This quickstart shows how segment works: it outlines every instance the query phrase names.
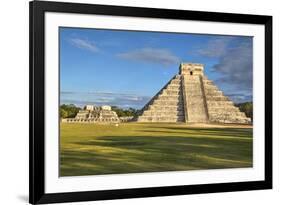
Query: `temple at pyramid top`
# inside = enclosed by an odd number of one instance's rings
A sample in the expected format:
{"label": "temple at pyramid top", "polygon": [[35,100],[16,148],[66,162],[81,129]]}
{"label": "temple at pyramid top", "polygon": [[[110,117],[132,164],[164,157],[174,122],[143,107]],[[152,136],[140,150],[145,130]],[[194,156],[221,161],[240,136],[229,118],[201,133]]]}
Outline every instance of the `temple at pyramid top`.
{"label": "temple at pyramid top", "polygon": [[140,122],[174,122],[197,123],[242,123],[246,124],[251,123],[251,119],[246,117],[245,113],[240,112],[239,108],[235,107],[233,102],[223,94],[215,84],[204,75],[204,65],[196,63],[181,63],[179,67],[179,73],[174,76],[143,108],[140,115],[135,119]]}
{"label": "temple at pyramid top", "polygon": [[203,64],[187,63],[181,63],[179,69],[179,74],[182,75],[199,75],[203,76],[204,74],[204,66]]}

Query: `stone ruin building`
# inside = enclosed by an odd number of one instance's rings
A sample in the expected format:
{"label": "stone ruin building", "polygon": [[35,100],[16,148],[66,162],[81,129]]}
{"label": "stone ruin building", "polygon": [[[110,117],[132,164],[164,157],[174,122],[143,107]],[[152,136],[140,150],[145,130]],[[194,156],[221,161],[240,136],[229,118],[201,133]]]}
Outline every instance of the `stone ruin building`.
{"label": "stone ruin building", "polygon": [[244,123],[246,124],[251,123],[251,119],[246,117],[245,113],[240,112],[239,108],[235,107],[232,101],[221,92],[216,85],[204,75],[204,68],[202,64],[186,63],[182,63],[179,68],[179,74],[175,75],[142,109],[140,115],[135,119],[139,122],[175,122],[198,123],[206,123],[210,122],[219,123]]}
{"label": "stone ruin building", "polygon": [[110,106],[105,105],[100,107],[92,105],[86,105],[84,109],[79,111],[75,117],[76,118],[67,118],[62,120],[62,122],[67,122],[71,123],[80,122],[86,122],[93,123],[97,122],[106,123],[119,123],[120,121],[115,111],[112,111]]}

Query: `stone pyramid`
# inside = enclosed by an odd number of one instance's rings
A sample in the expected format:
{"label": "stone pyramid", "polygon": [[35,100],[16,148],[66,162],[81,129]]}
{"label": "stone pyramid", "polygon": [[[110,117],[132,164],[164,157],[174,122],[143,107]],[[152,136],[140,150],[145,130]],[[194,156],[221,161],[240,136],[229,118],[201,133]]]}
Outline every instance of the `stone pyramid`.
{"label": "stone pyramid", "polygon": [[240,112],[239,108],[235,107],[232,101],[221,92],[215,84],[204,75],[204,68],[202,64],[186,63],[181,63],[179,70],[179,74],[175,75],[142,109],[140,114],[137,118],[137,122],[170,122],[203,123],[213,122],[218,123],[242,123],[246,124],[251,123],[251,119],[246,117],[245,113]]}

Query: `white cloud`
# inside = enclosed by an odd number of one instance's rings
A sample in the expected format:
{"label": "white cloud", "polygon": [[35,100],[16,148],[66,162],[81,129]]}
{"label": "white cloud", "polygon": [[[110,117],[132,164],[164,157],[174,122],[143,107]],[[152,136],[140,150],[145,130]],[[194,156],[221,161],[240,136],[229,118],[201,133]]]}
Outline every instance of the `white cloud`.
{"label": "white cloud", "polygon": [[59,94],[61,94],[61,104],[75,104],[81,107],[82,107],[87,104],[102,105],[106,105],[122,107],[126,107],[141,108],[148,102],[151,97],[152,96],[144,96],[133,94],[122,93],[106,92],[95,91],[89,92],[79,92],[63,91]]}
{"label": "white cloud", "polygon": [[90,51],[93,52],[99,52],[99,49],[95,43],[91,41],[83,39],[77,38],[73,38],[71,39],[70,40],[71,44],[81,49],[85,49]]}
{"label": "white cloud", "polygon": [[[236,37],[218,37],[211,40],[204,46],[194,52],[203,57],[216,58],[218,62],[211,68],[211,71],[217,73],[218,75],[217,79],[215,80],[221,89],[227,89],[226,94],[236,101],[250,100],[252,97],[252,86],[253,78],[252,74],[253,70],[253,64],[252,41],[249,37]],[[235,95],[229,94],[240,90],[244,94]]]}
{"label": "white cloud", "polygon": [[135,50],[117,54],[118,57],[124,59],[137,61],[149,63],[153,63],[165,65],[178,64],[180,61],[180,59],[176,56],[169,50],[165,49],[153,48],[140,48],[142,49],[137,49]]}
{"label": "white cloud", "polygon": [[232,37],[227,37],[229,38],[217,38],[209,41],[204,48],[201,48],[197,50],[197,54],[198,54],[205,57],[220,57],[226,53],[229,42],[232,40]]}
{"label": "white cloud", "polygon": [[243,42],[234,47],[227,50],[221,57],[218,63],[213,67],[214,71],[219,73],[222,75],[220,79],[218,79],[219,84],[220,83],[225,83],[234,85],[236,89],[243,90],[245,91],[252,90],[253,76],[253,61],[252,44]]}

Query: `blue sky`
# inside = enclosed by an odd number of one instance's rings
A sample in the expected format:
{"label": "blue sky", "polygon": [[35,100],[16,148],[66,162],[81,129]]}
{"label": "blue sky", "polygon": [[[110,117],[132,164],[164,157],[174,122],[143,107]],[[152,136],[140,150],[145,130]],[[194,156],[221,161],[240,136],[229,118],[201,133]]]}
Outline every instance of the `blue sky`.
{"label": "blue sky", "polygon": [[179,64],[182,62],[188,62],[201,63],[205,65],[205,74],[228,96],[235,102],[252,101],[252,37],[212,35],[188,34],[154,32],[125,31],[70,28],[60,28],[60,82],[61,104],[66,103],[71,103],[81,106],[86,104],[105,105],[116,105],[124,108],[129,107],[140,108],[164,86],[174,75],[178,73]]}

